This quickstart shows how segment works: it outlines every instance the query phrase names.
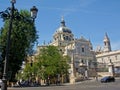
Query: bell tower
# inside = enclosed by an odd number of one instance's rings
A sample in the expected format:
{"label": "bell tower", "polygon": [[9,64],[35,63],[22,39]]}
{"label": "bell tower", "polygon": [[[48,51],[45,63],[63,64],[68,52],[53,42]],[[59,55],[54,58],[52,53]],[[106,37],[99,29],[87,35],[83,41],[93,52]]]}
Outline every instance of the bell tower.
{"label": "bell tower", "polygon": [[110,52],[111,50],[110,40],[106,32],[105,35],[103,42],[104,40],[104,47],[103,51],[106,52]]}

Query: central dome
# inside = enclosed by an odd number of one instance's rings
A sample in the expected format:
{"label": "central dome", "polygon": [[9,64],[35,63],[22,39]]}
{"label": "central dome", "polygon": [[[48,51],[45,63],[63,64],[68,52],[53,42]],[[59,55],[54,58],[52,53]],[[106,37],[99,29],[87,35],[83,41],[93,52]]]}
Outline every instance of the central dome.
{"label": "central dome", "polygon": [[72,33],[70,29],[69,28],[65,26],[65,22],[63,18],[62,18],[61,22],[61,26],[58,28],[56,32],[59,33],[59,32],[62,33],[60,32],[67,33]]}
{"label": "central dome", "polygon": [[59,27],[57,30],[57,32],[61,32],[66,33],[64,32],[71,33],[71,30],[69,28],[65,27]]}

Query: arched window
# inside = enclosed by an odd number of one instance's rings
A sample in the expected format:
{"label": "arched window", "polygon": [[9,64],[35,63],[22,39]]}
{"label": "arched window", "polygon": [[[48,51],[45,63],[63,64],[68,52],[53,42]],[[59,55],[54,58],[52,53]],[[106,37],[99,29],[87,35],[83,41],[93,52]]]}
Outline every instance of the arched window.
{"label": "arched window", "polygon": [[68,40],[68,36],[66,36],[66,40]]}

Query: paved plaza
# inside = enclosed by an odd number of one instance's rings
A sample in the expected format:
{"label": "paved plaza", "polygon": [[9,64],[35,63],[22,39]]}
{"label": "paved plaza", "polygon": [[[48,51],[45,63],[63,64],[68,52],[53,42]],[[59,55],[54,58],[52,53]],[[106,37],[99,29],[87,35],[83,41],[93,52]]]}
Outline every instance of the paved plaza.
{"label": "paved plaza", "polygon": [[18,88],[8,88],[8,90],[119,90],[120,88],[120,79],[117,79],[116,82],[106,83],[102,83],[99,81],[93,81],[95,80],[91,81],[88,81],[80,82],[70,85],[71,84],[66,84],[59,86],[53,86],[55,85],[48,86],[36,87],[32,87]]}

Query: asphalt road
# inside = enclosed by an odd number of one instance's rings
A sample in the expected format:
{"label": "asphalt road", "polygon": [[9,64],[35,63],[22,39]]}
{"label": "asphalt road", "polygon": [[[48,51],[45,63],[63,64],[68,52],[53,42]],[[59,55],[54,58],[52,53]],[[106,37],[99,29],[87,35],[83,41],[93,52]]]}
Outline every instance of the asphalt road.
{"label": "asphalt road", "polygon": [[32,87],[18,88],[8,88],[8,90],[120,90],[120,79],[117,79],[116,82],[106,83],[102,83],[98,81],[86,81],[77,83],[73,85],[65,84],[67,85],[55,86],[51,86],[37,87]]}

